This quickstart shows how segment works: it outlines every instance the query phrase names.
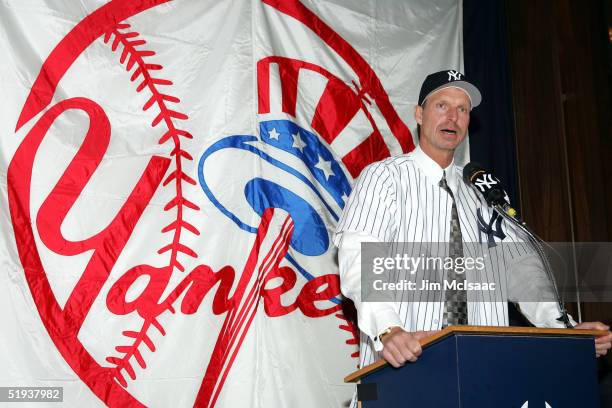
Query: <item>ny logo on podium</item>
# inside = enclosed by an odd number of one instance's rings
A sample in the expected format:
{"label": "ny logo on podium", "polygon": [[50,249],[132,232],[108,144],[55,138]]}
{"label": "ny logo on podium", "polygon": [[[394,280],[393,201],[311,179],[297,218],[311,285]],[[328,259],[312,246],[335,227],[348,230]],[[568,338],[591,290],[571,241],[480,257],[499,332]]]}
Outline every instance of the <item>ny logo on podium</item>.
{"label": "ny logo on podium", "polygon": [[[529,407],[529,403],[528,401],[524,401],[526,402],[520,407],[523,408],[527,408]],[[545,408],[552,408],[550,404],[547,404],[549,403],[545,401]]]}

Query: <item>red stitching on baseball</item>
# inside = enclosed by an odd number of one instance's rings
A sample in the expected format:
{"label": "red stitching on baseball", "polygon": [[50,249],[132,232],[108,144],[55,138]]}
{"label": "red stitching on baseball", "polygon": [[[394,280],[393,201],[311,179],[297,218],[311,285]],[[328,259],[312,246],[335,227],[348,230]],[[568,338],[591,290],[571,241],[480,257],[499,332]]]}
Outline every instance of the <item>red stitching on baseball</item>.
{"label": "red stitching on baseball", "polygon": [[151,319],[147,319],[139,332],[131,331],[123,331],[122,334],[127,337],[135,339],[132,345],[120,346],[115,347],[116,351],[125,355],[121,358],[110,356],[105,360],[116,366],[114,370],[114,376],[123,387],[127,387],[127,382],[121,373],[121,369],[125,369],[132,380],[136,379],[135,371],[132,365],[129,361],[131,357],[135,358],[142,369],[146,368],[146,363],[138,348],[143,342],[153,353],[156,349],[153,342],[147,334],[147,332],[151,325],[157,328],[162,335],[165,335],[165,331],[156,318]]}
{"label": "red stitching on baseball", "polygon": [[[334,315],[347,324],[342,324],[338,326],[341,330],[344,330],[350,333],[352,337],[344,342],[348,345],[355,345],[355,346],[359,344],[359,336],[358,331],[356,327],[353,322],[348,319],[343,313],[338,313]],[[350,355],[353,358],[359,358],[359,352],[358,350]]]}
{"label": "red stitching on baseball", "polygon": [[[163,188],[173,182],[175,189],[175,196],[164,206],[164,211],[176,210],[176,219],[161,230],[163,234],[173,232],[171,242],[159,249],[158,254],[170,252],[169,268],[185,271],[184,267],[178,259],[179,253],[195,258],[198,256],[196,252],[181,242],[182,231],[186,230],[195,235],[201,234],[196,227],[184,220],[184,212],[186,208],[197,211],[199,207],[185,197],[183,190],[183,182],[195,185],[196,181],[183,172],[183,160],[192,161],[193,157],[181,147],[181,138],[193,139],[192,134],[176,126],[175,121],[189,119],[186,114],[168,108],[167,103],[180,103],[180,98],[160,92],[158,86],[173,85],[172,81],[158,77],[154,77],[152,73],[162,71],[163,65],[148,63],[143,59],[156,55],[154,51],[137,48],[146,44],[146,40],[138,38],[139,32],[129,31],[131,25],[123,23],[106,32],[103,40],[107,45],[112,38],[111,48],[114,53],[120,45],[124,46],[120,58],[120,63],[125,65],[126,71],[130,71],[135,67],[130,78],[132,82],[143,78],[135,90],[140,94],[146,87],[152,95],[142,107],[145,112],[154,105],[159,108],[159,112],[150,125],[154,128],[163,122],[168,130],[158,141],[159,145],[170,141],[175,145],[170,155],[174,157],[173,161],[175,168],[163,182]],[[114,349],[124,357],[109,356],[105,360],[114,365],[114,377],[123,387],[127,387],[127,382],[121,372],[123,368],[132,380],[136,380],[136,373],[130,360],[133,356],[141,368],[147,368],[139,348],[144,343],[152,353],[155,347],[147,332],[153,326],[164,336],[165,332],[161,324],[155,316],[146,316],[139,331],[123,331],[123,335],[133,340],[132,344],[118,346]],[[165,304],[158,315],[169,309],[174,314],[174,308],[169,304]]]}

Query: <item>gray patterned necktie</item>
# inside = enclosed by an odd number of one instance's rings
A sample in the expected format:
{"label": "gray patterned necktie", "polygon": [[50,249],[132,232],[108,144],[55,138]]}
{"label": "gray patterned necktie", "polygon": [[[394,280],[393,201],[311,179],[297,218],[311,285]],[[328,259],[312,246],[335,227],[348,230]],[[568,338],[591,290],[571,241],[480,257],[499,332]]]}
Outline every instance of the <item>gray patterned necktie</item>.
{"label": "gray patterned necktie", "polygon": [[[444,293],[445,300],[443,318],[443,327],[451,325],[463,325],[467,324],[467,294],[465,290],[450,289],[446,289]],[[463,245],[461,229],[455,200],[452,192],[447,183],[445,171],[443,177],[438,185],[448,193],[452,201],[450,228],[449,249],[449,257],[455,259],[463,257]],[[460,274],[450,270],[446,277],[446,281],[450,282],[454,279],[458,285],[464,286],[465,278],[465,272]]]}

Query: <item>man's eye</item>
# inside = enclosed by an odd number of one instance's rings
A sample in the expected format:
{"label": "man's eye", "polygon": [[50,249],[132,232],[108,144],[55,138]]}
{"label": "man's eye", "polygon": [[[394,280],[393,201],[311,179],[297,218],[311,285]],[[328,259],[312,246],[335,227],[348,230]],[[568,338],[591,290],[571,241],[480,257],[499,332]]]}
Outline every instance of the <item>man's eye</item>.
{"label": "man's eye", "polygon": [[438,103],[436,106],[441,109],[445,108],[446,105],[443,103]]}

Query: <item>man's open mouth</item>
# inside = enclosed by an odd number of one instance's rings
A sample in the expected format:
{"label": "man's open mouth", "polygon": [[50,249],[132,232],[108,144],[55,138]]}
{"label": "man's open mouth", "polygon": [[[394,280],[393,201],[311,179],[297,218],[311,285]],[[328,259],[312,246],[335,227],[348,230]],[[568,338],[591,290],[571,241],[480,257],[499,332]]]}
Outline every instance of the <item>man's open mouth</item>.
{"label": "man's open mouth", "polygon": [[452,135],[456,135],[456,130],[448,129],[442,129],[441,131],[444,133]]}

